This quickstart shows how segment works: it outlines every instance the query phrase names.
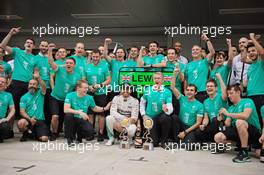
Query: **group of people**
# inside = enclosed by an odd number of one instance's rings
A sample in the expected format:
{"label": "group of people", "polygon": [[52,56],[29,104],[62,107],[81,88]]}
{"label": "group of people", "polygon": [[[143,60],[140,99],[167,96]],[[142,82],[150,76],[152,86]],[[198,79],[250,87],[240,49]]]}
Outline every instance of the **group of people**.
{"label": "group of people", "polygon": [[[129,123],[126,129],[130,144],[133,140],[136,146],[143,144],[142,138],[134,136],[137,131],[143,132],[142,122],[149,118],[154,122],[150,132],[154,147],[168,148],[168,142],[177,143],[182,142],[186,144],[213,142],[220,144],[235,141],[239,151],[233,162],[246,162],[251,161],[247,150],[254,148],[261,162],[264,162],[264,77],[264,50],[260,41],[260,36],[250,33],[249,38],[243,37],[239,40],[239,52],[232,44],[230,39],[226,40],[228,50],[227,54],[223,51],[216,52],[211,41],[204,33],[200,39],[206,43],[207,50],[196,44],[191,49],[192,58],[188,59],[181,55],[182,47],[178,40],[173,47],[169,48],[164,52],[155,41],[149,43],[148,48],[134,46],[129,49],[128,56],[124,48],[117,48],[116,53],[110,53],[108,47],[113,41],[109,38],[105,38],[104,45],[90,52],[85,52],[84,44],[80,42],[75,45],[75,54],[68,56],[66,48],[56,48],[55,44],[41,41],[39,45],[39,53],[35,55],[31,53],[35,47],[35,41],[31,37],[25,40],[24,49],[8,46],[10,39],[19,32],[21,28],[12,28],[0,44],[0,142],[14,136],[13,130],[14,118],[18,119],[17,124],[19,131],[23,133],[19,141],[25,141],[29,139],[36,139],[43,142],[56,140],[63,130],[68,144],[79,143],[84,139],[91,141],[97,136],[97,142],[102,142],[107,137],[106,145],[113,145],[118,138],[117,133],[123,132],[122,120],[127,119]],[[132,67],[136,67],[142,71],[153,71],[153,82],[145,89],[141,98],[135,98],[132,86],[128,83],[119,84],[119,70],[127,67],[128,71]],[[163,85],[164,77],[162,72],[171,70],[172,74],[169,88]],[[9,64],[3,60],[5,55],[13,59]],[[98,122],[98,132],[95,131],[96,118]],[[190,146],[187,150],[195,150],[195,146]],[[218,150],[219,153],[224,151]]]}

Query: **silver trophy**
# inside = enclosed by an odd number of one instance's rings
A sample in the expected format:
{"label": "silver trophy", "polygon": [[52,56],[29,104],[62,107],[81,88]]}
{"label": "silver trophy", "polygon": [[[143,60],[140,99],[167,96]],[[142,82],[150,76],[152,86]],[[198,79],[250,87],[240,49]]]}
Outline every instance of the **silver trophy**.
{"label": "silver trophy", "polygon": [[143,150],[152,150],[154,149],[153,144],[153,140],[150,136],[150,130],[152,129],[153,125],[153,120],[150,118],[146,119],[145,119],[143,123],[145,128],[146,128],[146,130],[144,134],[143,133],[143,138],[146,139],[143,145]]}
{"label": "silver trophy", "polygon": [[119,136],[121,138],[120,147],[122,149],[129,149],[130,147],[130,145],[128,135],[127,128],[129,125],[129,120],[130,119],[126,118],[122,120],[120,124],[121,124],[121,126],[123,129]]}

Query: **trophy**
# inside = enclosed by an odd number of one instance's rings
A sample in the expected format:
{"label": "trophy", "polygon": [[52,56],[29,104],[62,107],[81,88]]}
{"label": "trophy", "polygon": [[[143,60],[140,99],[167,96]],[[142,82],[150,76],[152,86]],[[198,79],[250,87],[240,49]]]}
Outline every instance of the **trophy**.
{"label": "trophy", "polygon": [[120,147],[122,149],[129,149],[130,147],[130,145],[128,135],[127,128],[129,125],[129,120],[128,118],[124,118],[121,122],[121,124],[120,122],[121,126],[123,129],[120,134],[119,137],[121,138]]}
{"label": "trophy", "polygon": [[141,136],[140,121],[138,120],[137,128],[135,134],[134,144],[136,149],[138,149],[142,148],[142,144],[143,142]]}
{"label": "trophy", "polygon": [[152,141],[153,143],[153,139],[150,136],[150,129],[152,129],[153,125],[153,120],[150,118],[146,119],[145,119],[143,123],[145,128],[146,128],[146,130],[143,136],[143,137],[145,140],[144,144],[143,145],[143,150],[152,150],[154,149],[153,145]]}

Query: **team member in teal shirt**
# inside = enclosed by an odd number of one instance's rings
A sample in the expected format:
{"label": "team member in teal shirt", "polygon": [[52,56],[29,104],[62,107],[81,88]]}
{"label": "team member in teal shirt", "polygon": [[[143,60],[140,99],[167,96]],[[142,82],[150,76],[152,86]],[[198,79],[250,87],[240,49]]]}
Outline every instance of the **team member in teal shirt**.
{"label": "team member in teal shirt", "polygon": [[263,79],[264,71],[264,49],[256,39],[254,33],[250,33],[250,39],[252,40],[253,44],[248,44],[247,49],[244,49],[244,52],[241,53],[241,58],[242,62],[247,63],[251,64],[250,65],[247,72],[247,80],[243,83],[245,88],[246,86],[247,88],[247,97],[252,99],[255,103],[259,118],[259,122],[262,124],[261,112],[260,109],[263,104],[264,106],[264,77]]}
{"label": "team member in teal shirt", "polygon": [[7,86],[9,86],[11,81],[12,69],[10,65],[11,64],[9,64],[3,60],[3,58],[5,54],[5,53],[4,49],[0,47],[0,76],[2,77],[6,77],[7,79]]}
{"label": "team member in teal shirt", "polygon": [[197,92],[196,99],[203,103],[203,101],[207,98],[206,89],[206,82],[208,77],[209,71],[209,66],[214,55],[215,51],[209,38],[204,34],[202,36],[202,40],[206,42],[209,50],[209,55],[208,53],[207,58],[203,58],[202,54],[202,50],[200,46],[196,45],[195,44],[192,48],[192,55],[193,61],[189,62],[186,66],[185,77],[185,84],[194,84],[197,88]]}
{"label": "team member in teal shirt", "polygon": [[5,38],[3,39],[1,43],[1,47],[10,54],[11,54],[10,58],[14,58],[14,69],[12,75],[12,82],[9,88],[9,90],[13,96],[13,98],[15,105],[16,112],[16,116],[19,116],[19,103],[20,99],[27,91],[28,83],[32,78],[33,71],[36,64],[35,57],[32,53],[33,48],[34,49],[35,45],[35,41],[31,38],[27,38],[24,45],[24,50],[17,48],[16,47],[12,48],[8,46],[7,45],[12,37],[13,36],[17,34],[20,30],[20,28],[12,28]]}
{"label": "team member in teal shirt", "polygon": [[169,116],[173,111],[172,100],[172,96],[171,91],[162,85],[163,81],[163,76],[161,72],[156,72],[153,76],[154,85],[146,88],[142,97],[141,96],[140,105],[140,112],[143,117],[143,120],[150,118],[154,121],[153,126],[150,132],[153,142],[154,147],[158,147],[160,142],[161,146],[161,147],[165,148],[165,145],[167,141],[171,126],[171,119]]}
{"label": "team member in teal shirt", "polygon": [[[188,84],[188,85],[185,91],[185,96],[181,94],[179,90],[175,87],[175,81],[172,81],[171,84],[171,89],[176,98],[179,100],[180,106],[180,110],[179,117],[175,116],[171,117],[173,118],[173,135],[174,139],[176,142],[180,140],[187,144],[186,149],[189,150],[194,150],[195,148],[193,144],[191,144],[196,142],[195,134],[195,130],[201,125],[203,119],[204,113],[204,108],[202,103],[195,99],[195,95],[197,94],[197,90],[196,86],[192,84]],[[173,80],[178,76],[180,70],[176,67],[174,70],[174,75]]]}
{"label": "team member in teal shirt", "polygon": [[221,75],[218,72],[215,76],[220,83],[222,93],[218,93],[218,86],[215,80],[211,79],[207,80],[206,87],[206,91],[209,97],[204,101],[204,117],[202,123],[196,131],[195,134],[197,141],[201,142],[205,142],[214,141],[214,136],[219,130],[220,122],[224,122],[222,116],[219,116],[219,110],[224,107],[227,107],[227,101],[226,88],[225,84],[222,79]]}
{"label": "team member in teal shirt", "polygon": [[78,131],[77,134],[78,135],[77,140],[78,142],[82,142],[82,138],[86,138],[91,136],[92,135],[93,135],[94,130],[92,125],[89,121],[89,117],[87,114],[89,109],[93,110],[94,112],[98,112],[102,113],[110,108],[110,103],[108,104],[104,107],[97,107],[92,96],[88,95],[87,94],[88,89],[88,85],[86,81],[85,80],[81,80],[77,82],[77,87],[75,92],[71,92],[67,94],[64,105],[64,112],[66,113],[65,120],[65,135],[67,139],[68,144],[71,146],[76,137],[76,131]]}
{"label": "team member in teal shirt", "polygon": [[227,109],[222,107],[219,112],[222,115],[226,116],[225,125],[228,126],[225,131],[217,133],[214,138],[215,138],[216,143],[226,143],[227,140],[231,140],[237,142],[239,145],[240,151],[234,159],[233,157],[233,162],[240,163],[249,162],[250,158],[248,154],[248,145],[253,144],[255,148],[259,151],[261,147],[260,142],[259,144],[259,139],[261,135],[261,129],[256,108],[253,101],[248,98],[241,98],[241,91],[240,87],[236,85],[232,85],[227,88],[227,92],[229,100],[234,104]]}
{"label": "team member in teal shirt", "polygon": [[[91,63],[87,65],[85,74],[86,76],[86,80],[88,81],[89,89],[90,93],[93,95],[95,102],[96,105],[102,107],[106,106],[107,102],[106,87],[110,82],[111,80],[109,71],[107,65],[101,62],[100,54],[99,50],[94,50],[92,53],[92,61]],[[103,113],[95,113],[90,116],[90,122],[94,123],[94,120],[95,114],[98,118],[98,125],[99,127],[98,136],[97,140],[101,142],[102,141],[104,140],[103,134],[105,123],[105,114]]]}
{"label": "team member in teal shirt", "polygon": [[74,58],[76,62],[75,71],[76,72],[77,72],[82,75],[83,78],[85,75],[85,70],[87,62],[87,58],[85,56],[85,50],[84,43],[78,42],[77,44],[76,42],[75,50],[75,54],[70,56],[70,57]]}
{"label": "team member in teal shirt", "polygon": [[[63,119],[65,114],[64,115],[63,109],[64,101],[67,94],[75,89],[77,81],[83,78],[81,76],[78,72],[75,72],[75,59],[70,57],[66,59],[65,66],[63,67],[57,65],[54,61],[52,57],[52,51],[53,47],[50,47],[48,53],[49,63],[51,67],[55,72],[56,73],[55,84],[53,89],[51,93],[51,98],[50,105],[52,117],[51,123],[52,127],[52,134],[50,138],[51,141],[55,140],[58,136],[59,132],[59,118]],[[64,120],[60,120],[61,123]]]}
{"label": "team member in teal shirt", "polygon": [[11,137],[11,136],[13,132],[11,125],[11,120],[14,116],[15,112],[15,109],[13,100],[12,96],[9,92],[5,92],[5,91],[7,87],[7,79],[4,77],[0,77],[0,143],[3,143],[3,140]]}
{"label": "team member in teal shirt", "polygon": [[23,136],[21,137],[20,141],[26,141],[30,136],[31,134],[31,137],[36,138],[40,141],[44,142],[48,141],[48,129],[45,123],[44,108],[44,98],[46,91],[46,87],[45,83],[40,77],[39,73],[37,72],[33,75],[34,79],[30,80],[29,83],[28,88],[28,92],[24,95],[22,97],[20,101],[20,114],[22,118],[22,119],[19,120],[17,124],[20,131],[21,132],[23,132]]}

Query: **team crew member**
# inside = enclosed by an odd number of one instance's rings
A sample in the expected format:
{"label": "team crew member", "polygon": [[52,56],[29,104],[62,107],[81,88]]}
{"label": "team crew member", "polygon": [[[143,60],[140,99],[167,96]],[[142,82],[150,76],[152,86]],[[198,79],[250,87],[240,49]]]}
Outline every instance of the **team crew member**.
{"label": "team crew member", "polygon": [[[59,48],[55,55],[55,60],[56,58],[55,64],[61,67],[63,67],[65,64],[66,60],[67,52],[65,48],[61,47],[62,48]],[[54,88],[55,80],[55,73],[52,68],[50,71],[50,85],[52,90]],[[55,48],[55,45],[54,44],[50,44],[50,46]]]}
{"label": "team crew member", "polygon": [[[166,67],[168,67],[163,70],[166,71],[171,71],[175,69],[176,67],[179,68],[180,71],[178,75],[174,81],[176,81],[175,86],[181,93],[182,89],[182,84],[184,80],[184,76],[185,66],[183,63],[179,62],[179,55],[176,54],[176,50],[173,48],[169,48],[167,51],[167,58]],[[172,98],[174,110],[174,112],[177,116],[179,113],[180,107],[179,102],[175,97],[174,95]]]}
{"label": "team crew member", "polygon": [[261,134],[261,129],[256,109],[254,103],[251,99],[247,98],[241,99],[241,91],[240,86],[234,85],[227,88],[227,92],[229,99],[234,104],[227,109],[222,107],[219,113],[227,117],[225,121],[225,125],[228,126],[224,132],[220,132],[216,134],[214,138],[217,143],[225,143],[229,140],[235,141],[239,144],[240,150],[237,156],[233,158],[233,162],[242,163],[251,161],[247,151],[249,143],[254,145],[258,149],[262,148],[259,141]]}
{"label": "team crew member", "polygon": [[120,95],[114,97],[112,101],[110,110],[110,114],[106,119],[106,123],[107,131],[109,139],[107,143],[105,144],[108,146],[113,145],[115,141],[114,134],[114,129],[118,132],[122,132],[123,129],[120,123],[121,123],[122,120],[127,119],[129,120],[129,126],[126,128],[128,133],[129,142],[131,142],[133,137],[134,137],[137,127],[136,128],[136,123],[138,118],[139,108],[139,103],[137,99],[131,96],[130,97],[131,89],[132,87],[125,83],[122,87],[122,92],[121,90]]}
{"label": "team crew member", "polygon": [[107,106],[103,107],[100,107],[96,106],[92,96],[88,95],[87,94],[88,89],[88,85],[86,81],[84,80],[79,80],[77,83],[76,91],[68,93],[65,99],[64,108],[64,112],[66,113],[65,120],[65,135],[67,139],[68,144],[70,145],[72,144],[76,137],[76,132],[78,136],[77,141],[80,142],[82,141],[82,138],[86,138],[92,136],[94,131],[92,125],[89,121],[88,122],[89,118],[87,114],[89,106],[93,111],[98,112],[103,112],[110,109],[110,102]]}
{"label": "team crew member", "polygon": [[11,137],[12,133],[13,133],[12,128],[10,125],[10,122],[12,118],[13,118],[15,113],[15,109],[13,99],[11,94],[5,91],[7,87],[7,79],[4,77],[0,77],[0,143],[3,143],[3,140]]}
{"label": "team crew member", "polygon": [[[161,54],[157,54],[159,47],[158,43],[155,41],[149,43],[149,55],[147,55],[143,57],[143,51],[144,47],[141,48],[137,62],[139,68],[140,67],[164,67],[166,66],[166,62],[163,55]],[[158,69],[150,69],[153,70],[160,70]]]}
{"label": "team crew member", "polygon": [[110,38],[106,38],[105,40],[104,47],[104,56],[103,56],[108,62],[111,66],[111,89],[112,91],[110,95],[109,99],[112,100],[114,96],[119,95],[120,89],[118,82],[119,72],[120,69],[124,67],[132,67],[131,63],[126,61],[125,60],[125,50],[122,48],[118,48],[116,52],[116,59],[112,59],[108,54],[108,45],[113,42],[112,41]]}
{"label": "team crew member", "polygon": [[51,68],[48,62],[48,47],[49,45],[47,41],[41,41],[39,47],[40,51],[38,55],[36,55],[36,68],[38,69],[41,79],[45,82],[46,88],[46,92],[44,100],[44,111],[45,121],[48,128],[50,128],[51,119],[50,106],[49,104],[51,96],[50,97],[51,92],[50,81],[50,72]]}
{"label": "team crew member", "polygon": [[176,49],[176,54],[179,55],[179,59],[178,59],[180,63],[184,64],[185,66],[188,62],[188,59],[179,53],[183,52],[182,51],[182,44],[178,41],[176,41],[174,45],[175,51]]}
{"label": "team crew member", "polygon": [[[195,85],[191,84],[188,85],[185,91],[185,96],[181,94],[179,90],[175,87],[175,81],[171,81],[171,89],[176,98],[179,100],[180,106],[180,112],[178,118],[177,116],[173,116],[173,122],[172,122],[174,126],[173,129],[173,137],[176,142],[180,140],[187,144],[186,150],[194,150],[195,148],[192,143],[196,142],[195,134],[195,130],[201,125],[203,118],[204,114],[204,110],[203,105],[199,101],[195,99],[195,95],[197,94],[197,89]],[[178,74],[180,70],[176,67],[174,71],[174,75],[173,79],[175,79]]]}
{"label": "team crew member", "polygon": [[[218,52],[217,54],[216,52],[214,64],[209,77],[212,79],[216,80],[218,89],[218,93],[221,93],[221,88],[219,80],[216,78],[216,74],[219,73],[221,76],[226,86],[228,82],[228,78],[229,74],[232,64],[232,60],[234,56],[235,55],[232,55],[230,56],[231,53],[229,53],[229,55],[228,60],[226,65],[225,62],[225,57],[224,53],[220,52]],[[232,48],[231,41],[230,39],[227,39],[227,43],[229,52],[232,52]]]}
{"label": "team crew member", "polygon": [[[99,50],[94,50],[92,54],[92,61],[91,63],[87,65],[86,72],[86,78],[88,82],[89,88],[90,93],[92,93],[94,97],[95,103],[98,106],[103,107],[107,105],[106,87],[109,83],[110,84],[111,79],[110,78],[110,74],[107,65],[101,62]],[[99,117],[98,120],[99,131],[98,134],[98,141],[103,141],[104,139],[103,133],[105,124],[105,114],[103,113],[93,113]],[[90,115],[91,119],[92,124],[94,121],[94,116]]]}
{"label": "team crew member", "polygon": [[76,62],[75,71],[79,73],[83,78],[85,75],[85,69],[87,62],[87,58],[85,56],[85,51],[84,44],[80,42],[78,42],[77,44],[76,42],[75,50],[75,54],[71,56],[70,57],[74,58]]}
{"label": "team crew member", "polygon": [[21,97],[27,92],[28,82],[32,79],[32,75],[34,70],[35,64],[35,57],[32,53],[33,47],[34,49],[35,42],[34,40],[30,38],[26,39],[25,44],[24,43],[25,50],[23,50],[19,48],[12,48],[8,46],[7,45],[12,37],[20,31],[20,28],[12,28],[6,37],[2,40],[1,47],[10,54],[13,59],[14,57],[14,69],[12,75],[12,82],[9,89],[13,96],[13,99],[15,104],[16,112],[16,116],[19,116],[19,102]]}
{"label": "team crew member", "polygon": [[219,110],[224,107],[227,107],[227,101],[226,88],[225,84],[222,79],[220,74],[218,73],[215,75],[218,80],[220,83],[222,93],[217,93],[218,90],[216,81],[212,79],[209,79],[206,84],[206,90],[209,97],[204,101],[204,117],[202,123],[196,131],[195,134],[197,141],[202,142],[214,141],[214,135],[218,132],[219,128],[219,123],[223,120],[219,114]]}
{"label": "team crew member", "polygon": [[1,46],[0,48],[0,77],[6,77],[7,79],[7,88],[10,85],[11,81],[12,69],[10,65],[11,64],[6,63],[8,62],[3,61],[3,56],[4,58],[5,52],[4,50]]}
{"label": "team crew member", "polygon": [[75,67],[75,59],[70,57],[66,59],[65,66],[65,67],[58,66],[54,61],[52,57],[52,51],[53,47],[50,47],[48,52],[49,63],[56,74],[55,83],[54,87],[51,93],[50,110],[51,108],[52,118],[51,122],[52,128],[52,134],[50,138],[51,141],[55,140],[58,136],[59,132],[59,118],[64,118],[63,105],[64,107],[64,101],[67,94],[75,89],[77,81],[81,79],[81,75],[77,72],[76,73],[74,69]]}
{"label": "team crew member", "polygon": [[155,147],[159,146],[159,142],[161,143],[161,147],[165,148],[168,136],[171,126],[171,119],[169,115],[173,112],[172,100],[172,96],[171,91],[162,85],[163,81],[163,76],[161,72],[156,72],[153,76],[154,85],[147,88],[141,98],[140,105],[140,112],[143,117],[144,120],[148,118],[150,118],[154,121],[153,127],[150,132],[153,142],[154,147]]}
{"label": "team crew member", "polygon": [[243,81],[246,80],[247,76],[247,71],[249,67],[249,64],[243,63],[241,59],[241,53],[244,52],[246,47],[247,47],[248,43],[248,39],[244,37],[243,37],[239,39],[239,46],[240,54],[236,55],[233,59],[232,66],[232,71],[230,79],[230,85],[238,84],[242,84]]}
{"label": "team crew member", "polygon": [[254,33],[250,33],[250,38],[253,43],[254,44],[248,44],[247,48],[241,53],[241,58],[242,62],[249,63],[250,66],[249,66],[247,74],[247,80],[244,81],[244,86],[248,87],[247,88],[247,97],[252,99],[254,101],[258,114],[260,123],[262,124],[262,121],[260,109],[263,104],[264,106],[264,77],[263,79],[264,71],[264,50],[262,46],[258,42]]}
{"label": "team crew member", "polygon": [[33,75],[34,79],[30,80],[29,83],[28,88],[28,92],[24,95],[22,97],[20,103],[20,114],[22,118],[18,121],[17,125],[20,132],[23,132],[23,136],[21,137],[20,141],[25,141],[30,137],[38,139],[40,141],[44,142],[48,141],[48,129],[45,123],[44,110],[43,112],[44,104],[44,98],[46,91],[46,87],[45,83],[40,77],[39,73],[35,72]]}
{"label": "team crew member", "polygon": [[209,50],[208,58],[203,58],[202,55],[202,50],[200,46],[194,45],[192,48],[192,55],[193,61],[189,62],[186,66],[185,77],[186,81],[185,82],[185,90],[187,85],[188,84],[194,84],[197,88],[197,92],[196,99],[200,101],[201,103],[207,98],[206,89],[206,82],[208,77],[209,71],[209,63],[210,65],[212,59],[215,52],[211,42],[209,38],[204,34],[201,36],[202,40],[206,42]]}
{"label": "team crew member", "polygon": [[263,122],[262,134],[260,138],[259,137],[259,141],[262,145],[262,147],[260,155],[260,160],[263,164],[264,162],[264,104],[261,108],[262,124]]}

